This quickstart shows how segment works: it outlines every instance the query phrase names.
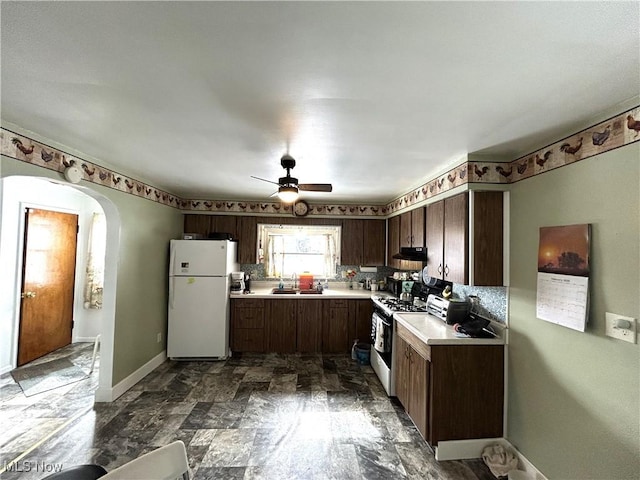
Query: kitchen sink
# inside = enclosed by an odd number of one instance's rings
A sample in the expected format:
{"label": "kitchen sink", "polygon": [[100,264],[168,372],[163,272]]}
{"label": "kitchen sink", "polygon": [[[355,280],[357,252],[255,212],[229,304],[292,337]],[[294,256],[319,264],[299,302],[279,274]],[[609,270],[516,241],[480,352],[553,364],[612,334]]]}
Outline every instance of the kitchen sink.
{"label": "kitchen sink", "polygon": [[273,288],[271,293],[274,294],[295,294],[299,291],[297,289],[287,288],[280,289],[278,288]]}
{"label": "kitchen sink", "polygon": [[319,291],[315,289],[301,289],[300,292],[300,294],[322,294],[322,291]]}

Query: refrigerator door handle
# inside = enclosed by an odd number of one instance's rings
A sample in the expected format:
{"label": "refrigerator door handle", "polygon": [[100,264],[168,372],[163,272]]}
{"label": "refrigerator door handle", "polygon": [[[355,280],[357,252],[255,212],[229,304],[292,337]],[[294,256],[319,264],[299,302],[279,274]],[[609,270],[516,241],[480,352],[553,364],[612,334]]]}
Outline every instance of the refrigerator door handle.
{"label": "refrigerator door handle", "polygon": [[175,258],[176,254],[175,250],[176,250],[174,245],[172,245],[172,247],[170,251],[169,273],[172,276],[176,274],[174,270]]}
{"label": "refrigerator door handle", "polygon": [[174,308],[174,297],[175,281],[175,277],[171,275],[169,283],[169,308],[172,309]]}

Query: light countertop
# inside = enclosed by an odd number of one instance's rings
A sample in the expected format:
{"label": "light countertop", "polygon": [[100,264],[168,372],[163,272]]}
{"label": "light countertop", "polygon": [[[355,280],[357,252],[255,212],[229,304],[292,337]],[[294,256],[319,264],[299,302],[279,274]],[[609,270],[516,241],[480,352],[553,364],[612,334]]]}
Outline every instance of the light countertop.
{"label": "light countertop", "polygon": [[424,313],[394,313],[394,319],[425,343],[429,345],[501,345],[505,344],[506,334],[506,330],[502,325],[492,322],[491,325],[494,331],[500,336],[497,338],[481,338],[459,337],[451,325],[448,325],[440,319],[434,316]]}
{"label": "light countertop", "polygon": [[382,295],[383,296],[390,294],[384,291],[373,291],[354,288],[350,289],[345,286],[334,286],[332,283],[329,289],[324,290],[322,294],[303,294],[299,293],[283,294],[273,294],[272,290],[277,285],[256,285],[254,288],[253,283],[251,288],[252,292],[248,294],[230,294],[230,298],[236,298],[240,299],[245,298],[264,298],[275,299],[279,298],[290,299],[292,298],[297,299],[368,299],[374,296]]}

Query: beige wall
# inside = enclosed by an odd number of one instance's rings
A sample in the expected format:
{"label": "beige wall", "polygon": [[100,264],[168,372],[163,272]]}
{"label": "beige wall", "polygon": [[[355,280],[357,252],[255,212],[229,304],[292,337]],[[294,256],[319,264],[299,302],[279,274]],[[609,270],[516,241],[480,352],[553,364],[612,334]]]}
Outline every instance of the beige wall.
{"label": "beige wall", "polygon": [[[639,478],[640,466],[640,347],[604,336],[604,313],[609,311],[639,318],[640,312],[640,145],[636,143],[514,184],[511,188],[511,247],[510,327],[508,409],[508,440],[550,479],[606,479]],[[539,226],[592,223],[591,278],[591,307],[586,332],[582,333],[536,319],[536,277]]]}
{"label": "beige wall", "polygon": [[[115,385],[166,349],[168,244],[171,238],[179,238],[182,232],[183,216],[179,210],[99,185],[82,182],[81,184],[107,197],[117,208],[121,221],[119,255],[117,275],[117,291],[115,311],[115,333],[113,345],[113,371],[111,385]],[[26,175],[62,179],[60,174],[3,156],[0,165],[0,178],[15,175]],[[162,343],[156,343],[157,332],[162,332]]]}

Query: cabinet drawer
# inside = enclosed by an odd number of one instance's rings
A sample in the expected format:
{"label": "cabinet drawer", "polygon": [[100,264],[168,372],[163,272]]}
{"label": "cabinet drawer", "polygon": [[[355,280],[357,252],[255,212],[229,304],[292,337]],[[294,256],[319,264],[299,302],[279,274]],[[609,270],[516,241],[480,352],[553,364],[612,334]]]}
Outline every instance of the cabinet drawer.
{"label": "cabinet drawer", "polygon": [[236,314],[233,319],[233,327],[243,329],[260,329],[264,328],[264,311],[260,309],[258,310],[242,309],[235,312]]}
{"label": "cabinet drawer", "polygon": [[264,333],[263,329],[254,329],[236,328],[233,333],[233,343],[232,350],[239,352],[265,352],[264,341]]}
{"label": "cabinet drawer", "polygon": [[416,336],[405,327],[398,322],[396,322],[396,333],[410,345],[412,346],[414,350],[427,360],[431,360],[431,347],[425,343]]}
{"label": "cabinet drawer", "polygon": [[233,306],[238,309],[253,308],[264,308],[264,299],[259,299],[256,298],[252,299],[232,299]]}
{"label": "cabinet drawer", "polygon": [[344,299],[330,299],[329,304],[331,308],[348,308],[348,300]]}

